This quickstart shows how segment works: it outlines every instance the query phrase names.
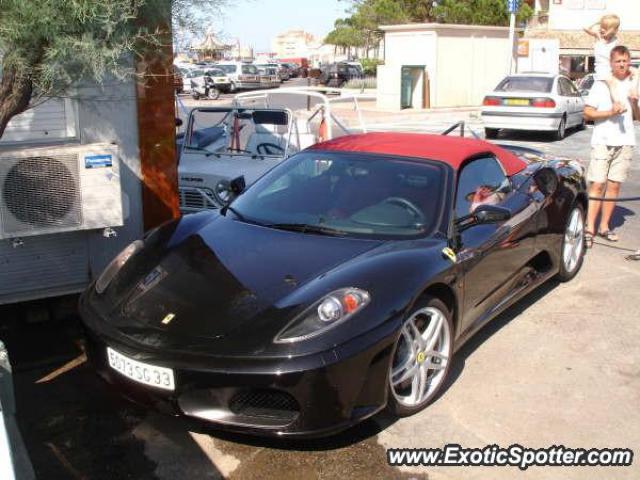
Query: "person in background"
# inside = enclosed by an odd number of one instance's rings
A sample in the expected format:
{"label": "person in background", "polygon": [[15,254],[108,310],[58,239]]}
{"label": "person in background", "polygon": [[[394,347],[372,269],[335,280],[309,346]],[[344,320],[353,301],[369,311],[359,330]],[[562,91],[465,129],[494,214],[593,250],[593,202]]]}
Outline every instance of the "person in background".
{"label": "person in background", "polygon": [[[606,199],[614,199],[618,197],[621,184],[626,180],[636,142],[633,120],[633,115],[640,115],[637,96],[631,97],[633,86],[630,69],[630,52],[625,46],[615,46],[610,52],[610,69],[615,80],[620,102],[613,101],[610,90],[604,81],[595,82],[585,102],[584,114],[585,120],[594,121],[594,126],[591,143],[592,147],[591,158],[587,173],[587,179],[590,183],[589,190],[589,197],[601,197],[606,194]],[[607,241],[614,242],[618,241],[618,236],[610,229],[610,221],[615,205],[614,201],[603,202],[590,199],[589,204],[585,236],[586,246],[591,247],[593,243],[593,237],[596,233]],[[601,215],[598,230],[595,229],[595,224],[600,211]]]}

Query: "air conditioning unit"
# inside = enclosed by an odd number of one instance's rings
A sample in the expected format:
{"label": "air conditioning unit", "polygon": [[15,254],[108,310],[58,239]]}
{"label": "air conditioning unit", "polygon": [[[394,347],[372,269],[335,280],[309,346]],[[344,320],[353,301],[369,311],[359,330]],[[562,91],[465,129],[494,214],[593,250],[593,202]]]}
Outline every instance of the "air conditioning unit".
{"label": "air conditioning unit", "polygon": [[72,231],[98,229],[123,225],[122,196],[117,146],[109,144],[82,145],[23,149],[14,151],[0,151],[0,239],[21,237]]}

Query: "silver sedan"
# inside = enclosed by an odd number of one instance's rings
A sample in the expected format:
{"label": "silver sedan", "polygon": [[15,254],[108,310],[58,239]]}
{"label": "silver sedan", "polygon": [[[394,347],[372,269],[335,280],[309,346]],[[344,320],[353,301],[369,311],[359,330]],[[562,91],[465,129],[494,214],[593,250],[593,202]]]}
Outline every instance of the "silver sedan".
{"label": "silver sedan", "polygon": [[570,79],[562,75],[525,73],[506,76],[491,93],[484,98],[481,113],[485,128],[486,138],[495,138],[500,129],[553,132],[558,140],[564,138],[567,129],[573,127],[584,128],[583,114],[584,106],[583,97]]}

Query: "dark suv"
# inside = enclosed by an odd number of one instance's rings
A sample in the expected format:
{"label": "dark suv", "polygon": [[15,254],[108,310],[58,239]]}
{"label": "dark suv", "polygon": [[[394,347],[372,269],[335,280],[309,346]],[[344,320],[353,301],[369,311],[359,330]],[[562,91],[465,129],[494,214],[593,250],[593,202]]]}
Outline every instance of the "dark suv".
{"label": "dark suv", "polygon": [[331,64],[324,68],[322,68],[322,72],[319,78],[320,83],[327,86],[340,88],[348,81],[355,78],[363,78],[363,73],[359,64],[355,63],[341,62],[337,63]]}

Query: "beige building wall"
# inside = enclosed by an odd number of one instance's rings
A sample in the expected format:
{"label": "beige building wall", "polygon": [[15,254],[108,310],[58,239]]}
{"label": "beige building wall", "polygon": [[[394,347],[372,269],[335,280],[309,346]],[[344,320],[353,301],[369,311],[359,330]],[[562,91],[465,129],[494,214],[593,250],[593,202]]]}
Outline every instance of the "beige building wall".
{"label": "beige building wall", "polygon": [[[385,35],[385,64],[377,67],[377,100],[379,108],[390,109],[400,109],[401,95],[400,87],[402,66],[424,66],[429,78],[434,78],[437,57],[436,48],[436,32],[424,30],[422,31],[390,32]],[[418,98],[414,97],[417,104],[422,104],[422,83],[420,82],[421,90],[415,89]]]}
{"label": "beige building wall", "polygon": [[500,80],[509,73],[509,56],[510,48],[508,40],[508,33],[495,35],[495,33],[471,32],[467,35],[461,31],[439,31],[437,49],[437,75],[435,83],[435,91],[434,106],[461,106],[480,105],[484,96],[489,92],[493,90]]}

